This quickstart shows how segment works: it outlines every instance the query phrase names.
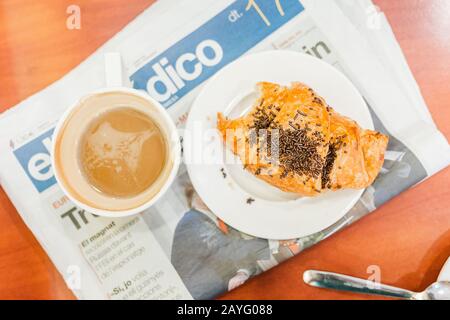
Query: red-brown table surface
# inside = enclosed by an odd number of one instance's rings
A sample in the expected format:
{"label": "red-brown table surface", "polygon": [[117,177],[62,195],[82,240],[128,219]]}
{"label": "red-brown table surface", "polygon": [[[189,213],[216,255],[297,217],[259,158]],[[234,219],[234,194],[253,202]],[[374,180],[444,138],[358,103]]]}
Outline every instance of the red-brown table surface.
{"label": "red-brown table surface", "polygon": [[[444,262],[450,255],[450,169],[447,169],[418,186],[407,191],[362,220],[287,262],[250,281],[240,288],[223,297],[234,299],[363,299],[367,297],[312,288],[305,285],[301,280],[303,271],[312,268],[332,271],[367,277],[367,266],[379,265],[383,282],[413,290],[422,290],[435,280]],[[150,0],[75,0],[0,0],[0,111],[4,111],[58,79],[82,61],[154,1]],[[437,124],[446,137],[450,138],[450,88],[450,0],[375,0],[376,4],[386,13],[390,21]],[[48,257],[24,224],[3,190],[0,187],[0,299],[70,299],[74,298]],[[82,30],[70,30],[66,29],[67,7],[72,3],[81,6]]]}

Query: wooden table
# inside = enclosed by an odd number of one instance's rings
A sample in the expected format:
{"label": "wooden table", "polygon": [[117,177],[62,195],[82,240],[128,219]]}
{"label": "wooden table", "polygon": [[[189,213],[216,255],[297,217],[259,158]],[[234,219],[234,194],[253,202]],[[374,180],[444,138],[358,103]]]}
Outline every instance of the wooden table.
{"label": "wooden table", "polygon": [[[381,268],[383,282],[414,290],[421,290],[435,280],[441,267],[450,254],[450,169],[447,169],[420,185],[404,193],[361,221],[278,267],[260,276],[224,297],[238,299],[362,299],[367,297],[310,288],[303,284],[301,277],[303,270],[311,268],[329,270],[365,277],[368,266],[376,265]],[[66,27],[66,8],[74,2],[70,0],[1,0],[0,8],[0,111],[5,110],[58,79],[78,64],[143,10],[151,4],[153,0],[78,0],[82,13],[82,29],[69,31]],[[381,9],[386,12],[436,122],[446,137],[450,138],[450,88],[450,37],[449,0],[375,0]],[[0,299],[71,299],[73,296],[48,258],[31,233],[24,224],[4,192],[0,188]]]}

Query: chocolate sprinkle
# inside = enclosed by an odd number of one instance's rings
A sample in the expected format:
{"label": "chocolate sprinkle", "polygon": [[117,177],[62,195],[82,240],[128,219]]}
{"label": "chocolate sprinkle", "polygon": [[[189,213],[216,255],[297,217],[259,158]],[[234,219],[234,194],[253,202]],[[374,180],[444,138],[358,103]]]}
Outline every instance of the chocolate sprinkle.
{"label": "chocolate sprinkle", "polygon": [[[322,188],[330,188],[331,186],[330,175],[336,159],[337,157],[337,150],[339,150],[342,146],[342,139],[345,138],[341,136],[337,138],[335,142],[330,144],[329,147],[322,173]],[[338,168],[341,169],[341,167]]]}
{"label": "chocolate sprinkle", "polygon": [[322,187],[323,189],[328,188],[331,186],[330,182],[330,176],[334,163],[336,159],[337,155],[336,145],[332,143],[329,147],[322,173]]}
{"label": "chocolate sprinkle", "polygon": [[228,178],[227,177],[227,175],[224,168],[221,168],[220,170],[222,174],[224,179]]}
{"label": "chocolate sprinkle", "polygon": [[280,166],[286,173],[286,175],[291,172],[300,175],[305,175],[311,177],[318,178],[322,171],[323,161],[318,151],[319,141],[307,136],[307,130],[298,128],[294,130],[281,128],[279,131],[279,139],[277,147],[279,152]]}
{"label": "chocolate sprinkle", "polygon": [[262,130],[268,129],[275,118],[276,114],[272,112],[268,113],[267,114],[264,110],[258,109],[254,115],[254,122],[252,128],[256,129],[257,131]]}

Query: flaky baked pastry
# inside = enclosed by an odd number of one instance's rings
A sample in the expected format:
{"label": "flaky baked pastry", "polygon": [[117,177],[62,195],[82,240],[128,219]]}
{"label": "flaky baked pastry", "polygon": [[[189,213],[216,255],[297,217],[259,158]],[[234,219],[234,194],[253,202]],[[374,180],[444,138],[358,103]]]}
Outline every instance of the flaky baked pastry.
{"label": "flaky baked pastry", "polygon": [[229,120],[220,113],[218,115],[217,126],[226,144],[242,161],[246,169],[261,179],[284,191],[296,193],[305,196],[315,196],[328,190],[336,190],[345,188],[362,189],[372,184],[382,166],[388,141],[388,137],[380,133],[360,128],[356,122],[337,113],[312,89],[302,83],[293,83],[289,88],[272,83],[263,82],[258,84],[260,96],[248,114],[235,120]]}

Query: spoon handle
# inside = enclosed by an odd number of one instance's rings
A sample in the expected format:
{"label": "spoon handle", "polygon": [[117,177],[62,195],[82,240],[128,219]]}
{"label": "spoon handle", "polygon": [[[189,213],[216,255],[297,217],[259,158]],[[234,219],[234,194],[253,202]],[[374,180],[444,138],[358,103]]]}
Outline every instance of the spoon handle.
{"label": "spoon handle", "polygon": [[309,270],[304,273],[303,278],[306,283],[315,287],[333,289],[343,291],[347,291],[365,294],[378,295],[398,298],[407,299],[413,299],[416,293],[414,292],[394,287],[377,283],[367,280],[339,274],[327,272],[311,270]]}

